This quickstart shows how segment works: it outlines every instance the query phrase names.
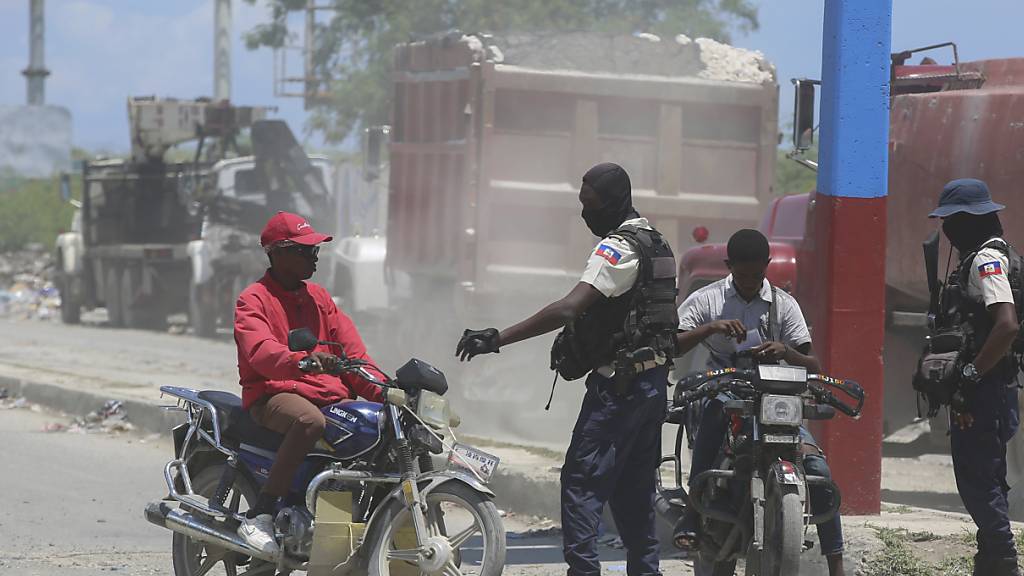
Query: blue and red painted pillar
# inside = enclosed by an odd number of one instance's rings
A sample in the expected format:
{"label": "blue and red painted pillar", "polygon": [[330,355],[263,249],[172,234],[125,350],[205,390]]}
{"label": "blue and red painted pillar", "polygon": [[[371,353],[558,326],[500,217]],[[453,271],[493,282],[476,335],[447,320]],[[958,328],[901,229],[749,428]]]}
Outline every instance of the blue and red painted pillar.
{"label": "blue and red painted pillar", "polygon": [[856,421],[840,416],[824,424],[817,434],[828,456],[830,467],[843,495],[844,511],[859,514],[878,514],[880,504],[883,375],[882,354],[885,324],[885,266],[891,24],[892,0],[825,0],[823,44],[819,168],[813,225],[815,230],[814,261],[817,280],[812,311],[815,344],[827,373],[859,381],[868,395],[861,419]]}

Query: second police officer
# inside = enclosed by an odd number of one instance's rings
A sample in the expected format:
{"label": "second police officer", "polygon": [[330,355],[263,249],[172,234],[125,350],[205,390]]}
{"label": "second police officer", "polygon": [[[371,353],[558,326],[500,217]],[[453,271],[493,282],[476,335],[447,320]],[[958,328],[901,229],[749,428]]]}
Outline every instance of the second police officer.
{"label": "second police officer", "polygon": [[976,178],[950,181],[942,191],[938,207],[928,216],[942,219],[942,230],[960,256],[960,262],[946,286],[939,317],[951,318],[968,336],[959,367],[959,398],[952,405],[951,450],[957,487],[965,507],[978,527],[974,574],[989,576],[1016,576],[1020,574],[1016,559],[1017,553],[1009,521],[1006,446],[1018,429],[1019,413],[1017,394],[1018,364],[1011,349],[1019,329],[1010,276],[1018,264],[1006,241],[1002,239],[1003,231],[997,212],[1005,207],[992,201],[987,185]]}

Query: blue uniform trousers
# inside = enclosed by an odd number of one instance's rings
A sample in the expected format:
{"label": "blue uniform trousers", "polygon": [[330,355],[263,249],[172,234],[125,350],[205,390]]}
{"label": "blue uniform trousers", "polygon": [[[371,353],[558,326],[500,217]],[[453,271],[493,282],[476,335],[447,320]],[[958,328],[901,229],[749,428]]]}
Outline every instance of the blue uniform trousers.
{"label": "blue uniform trousers", "polygon": [[968,395],[968,407],[974,419],[972,427],[961,431],[955,424],[951,426],[951,451],[957,487],[965,507],[977,526],[978,560],[1015,557],[1016,551],[1009,521],[1006,451],[1007,444],[1017,430],[1019,424],[1018,391],[1015,386],[1009,386],[1013,377],[1007,376],[1005,370],[995,369],[1002,374],[984,378]]}
{"label": "blue uniform trousers", "polygon": [[667,367],[659,367],[638,375],[622,396],[614,394],[612,381],[594,372],[586,379],[587,390],[561,473],[561,508],[564,554],[570,576],[600,576],[597,543],[603,509],[607,502],[626,550],[628,576],[654,575],[659,572],[658,543],[655,533],[655,516],[654,501],[657,470],[661,456],[661,428],[666,412]]}

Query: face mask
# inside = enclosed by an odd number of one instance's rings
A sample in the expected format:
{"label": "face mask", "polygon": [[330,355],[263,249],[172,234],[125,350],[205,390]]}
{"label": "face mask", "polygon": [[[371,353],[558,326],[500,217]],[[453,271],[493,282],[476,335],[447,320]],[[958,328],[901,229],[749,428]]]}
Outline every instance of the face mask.
{"label": "face mask", "polygon": [[990,231],[986,227],[978,225],[978,222],[971,219],[959,218],[948,218],[942,222],[942,228],[945,235],[950,242],[961,254],[965,254],[974,250],[986,240],[991,237]]}
{"label": "face mask", "polygon": [[594,235],[603,238],[616,229],[624,220],[621,214],[607,211],[603,209],[598,209],[594,210],[582,209],[582,217],[590,230]]}

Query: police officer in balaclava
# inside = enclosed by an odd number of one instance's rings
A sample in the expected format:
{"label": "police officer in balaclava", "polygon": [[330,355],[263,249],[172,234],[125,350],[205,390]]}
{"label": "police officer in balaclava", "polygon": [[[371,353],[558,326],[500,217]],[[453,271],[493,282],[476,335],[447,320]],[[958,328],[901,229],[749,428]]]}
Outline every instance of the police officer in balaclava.
{"label": "police officer in balaclava", "polygon": [[[655,535],[655,475],[661,456],[661,427],[666,407],[667,361],[674,356],[678,317],[675,305],[675,264],[671,249],[660,234],[633,209],[629,176],[618,164],[604,163],[594,166],[583,176],[579,195],[584,223],[600,240],[591,253],[581,279],[566,296],[507,329],[465,330],[455,353],[466,361],[480,354],[499,352],[500,347],[561,329],[550,354],[552,367],[566,381],[586,377],[586,392],[561,472],[561,510],[565,558],[570,576],[600,575],[597,541],[602,513],[607,501],[627,551],[627,573],[634,576],[659,573],[658,542]],[[641,328],[634,320],[641,317],[647,320]]]}

